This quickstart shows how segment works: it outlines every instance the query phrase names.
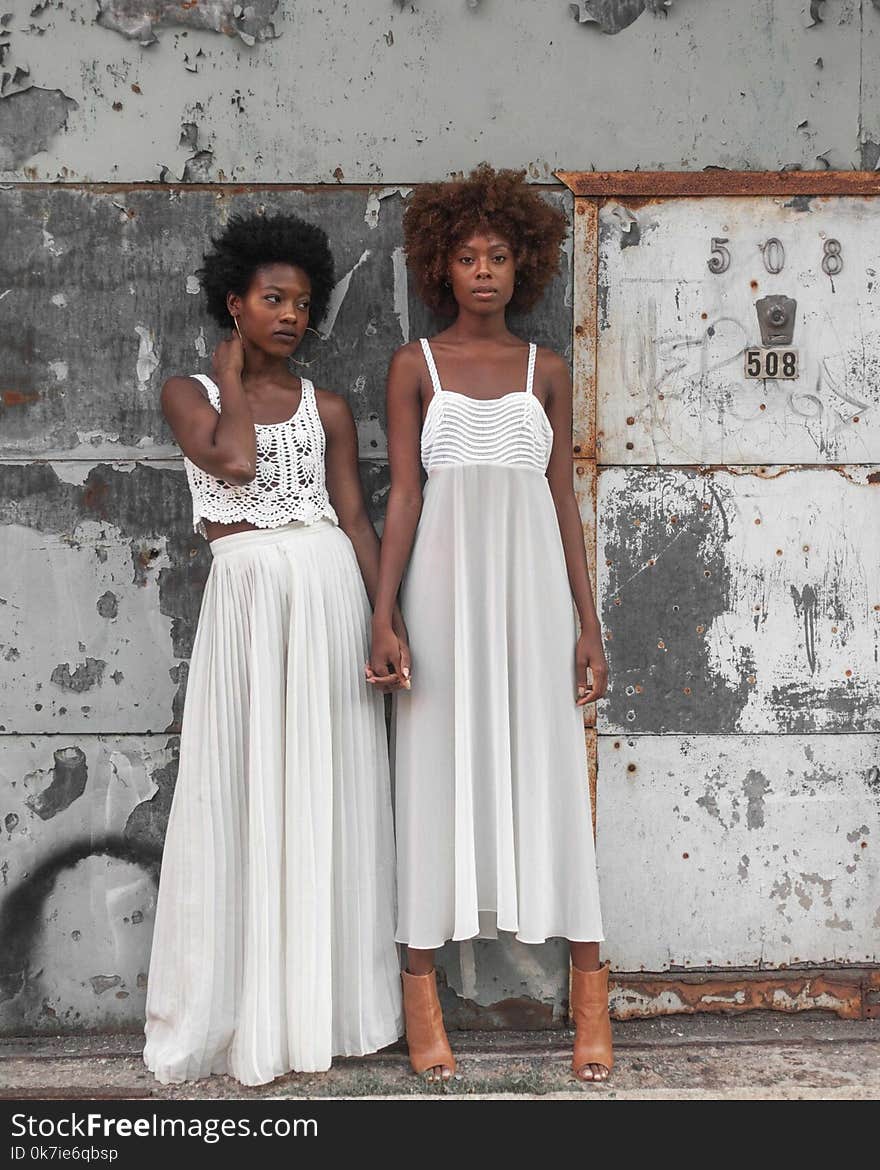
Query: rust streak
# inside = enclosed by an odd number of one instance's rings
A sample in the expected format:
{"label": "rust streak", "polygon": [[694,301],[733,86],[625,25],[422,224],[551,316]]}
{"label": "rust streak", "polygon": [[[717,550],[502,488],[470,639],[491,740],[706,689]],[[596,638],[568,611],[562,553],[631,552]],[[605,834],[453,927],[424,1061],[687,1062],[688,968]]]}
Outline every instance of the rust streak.
{"label": "rust streak", "polygon": [[594,728],[589,727],[585,730],[587,757],[588,782],[594,839],[596,834],[596,813],[598,766],[598,744],[597,733]]}
{"label": "rust streak", "polygon": [[595,198],[616,196],[653,198],[675,196],[798,195],[880,195],[880,174],[874,171],[832,171],[743,172],[714,169],[700,172],[657,172],[635,171],[609,172],[579,172],[555,171],[555,176],[577,196]]}
{"label": "rust streak", "polygon": [[[880,971],[865,976],[860,971],[843,970],[757,978],[741,972],[733,972],[725,976],[695,974],[688,978],[618,974],[611,977],[611,988],[617,992],[613,1013],[616,1019],[645,1018],[669,1015],[711,1013],[741,1013],[758,1010],[773,1010],[788,1014],[809,1010],[829,1011],[843,1019],[860,1019],[870,1015],[872,1008],[873,986],[880,981]],[[632,993],[632,1000],[627,1004],[627,991]],[[880,1016],[879,1003],[873,1013]]]}
{"label": "rust streak", "polygon": [[28,394],[13,390],[2,391],[2,400],[5,406],[9,406],[22,405],[36,400],[40,397],[38,393],[32,393]]}

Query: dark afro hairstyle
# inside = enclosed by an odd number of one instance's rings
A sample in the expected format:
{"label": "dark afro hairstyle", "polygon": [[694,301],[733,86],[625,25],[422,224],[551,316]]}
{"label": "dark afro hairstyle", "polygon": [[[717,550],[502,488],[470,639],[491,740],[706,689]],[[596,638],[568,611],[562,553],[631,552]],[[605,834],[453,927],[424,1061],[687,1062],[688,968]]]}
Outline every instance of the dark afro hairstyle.
{"label": "dark afro hairstyle", "polygon": [[326,233],[319,227],[292,215],[248,215],[232,215],[221,234],[212,238],[213,249],[206,254],[199,274],[206,299],[208,313],[222,328],[231,326],[231,317],[227,307],[227,296],[231,291],[241,296],[246,294],[257,270],[270,264],[281,263],[297,266],[307,274],[311,283],[311,302],[310,317],[314,324],[319,322],[325,313],[334,283],[334,265]]}
{"label": "dark afro hairstyle", "polygon": [[447,315],[456,312],[455,300],[447,286],[449,256],[455,247],[477,231],[490,228],[509,242],[515,254],[516,284],[509,308],[521,311],[532,309],[559,268],[560,246],[567,234],[566,214],[544,201],[536,190],[523,183],[525,171],[497,170],[484,163],[474,169],[466,179],[426,184],[417,188],[404,212],[403,223],[406,257],[422,298],[434,311]]}

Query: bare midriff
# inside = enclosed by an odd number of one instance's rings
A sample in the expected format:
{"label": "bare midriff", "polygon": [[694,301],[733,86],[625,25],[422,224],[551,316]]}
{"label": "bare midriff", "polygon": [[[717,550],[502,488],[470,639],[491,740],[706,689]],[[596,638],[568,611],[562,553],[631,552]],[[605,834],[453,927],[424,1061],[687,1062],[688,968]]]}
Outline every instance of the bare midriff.
{"label": "bare midriff", "polygon": [[259,531],[258,527],[249,521],[241,521],[233,523],[223,523],[207,520],[203,520],[207,540],[211,542],[225,536],[250,531]]}

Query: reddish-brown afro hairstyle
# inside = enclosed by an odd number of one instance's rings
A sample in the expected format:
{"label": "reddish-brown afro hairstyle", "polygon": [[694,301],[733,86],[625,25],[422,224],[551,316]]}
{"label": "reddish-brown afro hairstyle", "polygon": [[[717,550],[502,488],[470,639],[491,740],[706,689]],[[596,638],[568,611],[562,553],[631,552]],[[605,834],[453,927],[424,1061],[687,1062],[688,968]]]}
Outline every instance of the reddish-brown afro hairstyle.
{"label": "reddish-brown afro hairstyle", "polygon": [[543,200],[536,190],[523,183],[524,171],[496,170],[482,163],[464,180],[426,184],[417,188],[404,213],[403,224],[407,263],[415,277],[419,293],[430,308],[447,315],[455,312],[455,303],[447,284],[449,255],[456,246],[480,229],[490,228],[509,243],[515,253],[516,285],[509,307],[521,311],[534,307],[550,280],[559,270],[560,246],[567,233],[566,215]]}

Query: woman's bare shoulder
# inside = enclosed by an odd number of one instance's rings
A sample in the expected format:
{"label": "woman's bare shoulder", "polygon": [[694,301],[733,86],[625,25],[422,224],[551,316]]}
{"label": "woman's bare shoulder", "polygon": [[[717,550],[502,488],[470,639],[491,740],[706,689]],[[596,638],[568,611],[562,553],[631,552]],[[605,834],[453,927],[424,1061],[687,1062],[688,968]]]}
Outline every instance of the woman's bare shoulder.
{"label": "woman's bare shoulder", "polygon": [[172,375],[164,382],[160,396],[160,400],[163,411],[167,417],[169,410],[177,413],[186,412],[194,408],[199,409],[199,404],[203,403],[213,409],[210,405],[205,388],[201,382],[193,375]]}

